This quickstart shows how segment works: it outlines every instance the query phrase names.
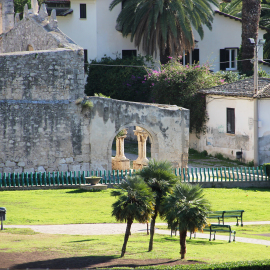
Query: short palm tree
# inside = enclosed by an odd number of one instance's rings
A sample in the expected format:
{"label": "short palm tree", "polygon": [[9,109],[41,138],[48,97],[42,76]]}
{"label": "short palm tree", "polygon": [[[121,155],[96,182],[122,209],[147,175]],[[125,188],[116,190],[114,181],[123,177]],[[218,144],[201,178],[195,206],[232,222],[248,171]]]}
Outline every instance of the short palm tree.
{"label": "short palm tree", "polygon": [[211,30],[211,23],[213,20],[213,12],[211,4],[218,6],[218,0],[142,0],[113,0],[110,5],[109,9],[111,10],[120,3],[123,3],[123,7],[117,19],[118,28],[122,30],[122,34],[125,38],[131,33],[131,42],[135,41],[135,46],[139,48],[142,45],[142,49],[145,53],[150,55],[157,54],[157,49],[159,49],[161,53],[165,54],[165,51],[172,56],[182,55],[183,50],[191,50],[194,46],[194,42],[192,28],[196,30],[203,39],[203,25],[206,25]]}
{"label": "short palm tree", "polygon": [[204,198],[203,193],[203,189],[198,185],[193,185],[186,183],[178,183],[171,194],[167,195],[164,199],[162,203],[162,207],[161,214],[167,221],[168,225],[171,229],[175,230],[179,227],[180,241],[180,249],[181,259],[185,259],[186,249],[186,238],[188,230],[193,233],[198,230],[202,231],[207,223],[207,212],[210,211],[210,205],[208,201]]}
{"label": "short palm tree", "polygon": [[137,172],[137,175],[141,176],[154,193],[155,198],[154,209],[153,214],[151,218],[150,232],[149,251],[153,250],[153,242],[155,226],[155,222],[160,210],[161,201],[163,197],[168,193],[178,180],[173,171],[171,163],[167,161],[156,161],[155,159],[151,159],[148,164],[148,166],[143,168],[142,170]]}
{"label": "short palm tree", "polygon": [[123,181],[117,188],[117,189],[112,191],[110,195],[118,197],[117,201],[113,205],[112,216],[115,216],[116,220],[122,222],[126,220],[127,224],[124,241],[122,249],[121,256],[122,257],[124,256],[131,229],[131,226],[134,220],[144,223],[148,221],[151,215],[153,206],[153,195],[151,190],[143,180],[143,179],[137,176],[135,176]]}

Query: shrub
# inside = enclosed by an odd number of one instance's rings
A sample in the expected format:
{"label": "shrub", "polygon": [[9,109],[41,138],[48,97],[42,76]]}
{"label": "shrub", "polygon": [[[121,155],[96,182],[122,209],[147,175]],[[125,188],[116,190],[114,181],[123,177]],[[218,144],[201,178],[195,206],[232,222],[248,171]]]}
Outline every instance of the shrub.
{"label": "shrub", "polygon": [[263,163],[263,168],[267,176],[270,177],[270,163],[265,163],[264,165]]}
{"label": "shrub", "polygon": [[212,87],[224,83],[219,74],[211,73],[209,70],[208,66],[192,65],[194,66],[184,66],[174,59],[172,59],[166,64],[161,67],[161,71],[152,70],[148,75],[148,79],[151,83],[150,87],[152,88],[152,96],[151,98],[152,102],[166,104],[173,104],[190,109],[190,132],[195,131],[197,135],[202,132],[205,132],[206,128],[205,124],[208,118],[206,111],[206,100],[203,94],[198,93],[199,89]]}
{"label": "shrub", "polygon": [[131,58],[121,59],[118,54],[115,59],[110,58],[105,55],[100,61],[96,60],[92,60],[89,66],[89,71],[87,81],[85,88],[85,94],[92,97],[95,93],[99,93],[106,96],[116,99],[131,101],[149,102],[150,89],[146,80],[147,71],[145,66],[147,61],[151,63],[151,57],[146,57],[140,56]]}

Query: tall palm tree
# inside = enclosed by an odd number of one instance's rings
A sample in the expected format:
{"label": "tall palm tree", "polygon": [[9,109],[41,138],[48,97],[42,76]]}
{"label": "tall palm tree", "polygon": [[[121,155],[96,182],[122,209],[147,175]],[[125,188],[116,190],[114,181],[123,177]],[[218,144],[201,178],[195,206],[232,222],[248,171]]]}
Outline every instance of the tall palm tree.
{"label": "tall palm tree", "polygon": [[117,201],[113,204],[112,216],[115,216],[116,220],[121,222],[126,221],[127,223],[123,246],[122,247],[121,257],[123,257],[126,251],[126,248],[130,233],[132,224],[134,220],[144,223],[148,221],[151,215],[152,210],[153,206],[153,195],[151,189],[147,185],[141,177],[135,176],[123,181],[117,188],[117,190],[113,190],[111,193],[112,196],[116,196],[118,197]]}
{"label": "tall palm tree", "polygon": [[176,230],[179,226],[180,242],[180,249],[181,259],[185,259],[186,249],[186,238],[188,229],[192,233],[198,230],[203,230],[203,229],[207,223],[207,212],[210,211],[210,205],[208,201],[203,197],[203,189],[198,185],[193,186],[193,185],[186,183],[178,183],[175,187],[172,193],[165,197],[162,203],[162,209],[161,213],[166,219],[170,228]]}
{"label": "tall palm tree", "polygon": [[[254,45],[250,44],[249,38],[253,38],[257,43],[259,25],[261,10],[261,0],[232,0],[230,4],[224,5],[226,4],[221,4],[221,11],[236,16],[242,18],[242,56],[241,56],[244,61],[242,63],[242,73],[249,75],[253,74],[252,69],[253,69],[253,65],[250,60],[254,58]],[[269,8],[269,4],[266,3],[262,6],[265,11]],[[267,15],[261,21],[265,26],[267,23]]]}
{"label": "tall palm tree", "polygon": [[137,172],[138,175],[142,177],[149,187],[151,188],[155,195],[154,200],[155,200],[153,212],[151,219],[150,232],[149,251],[153,250],[153,242],[155,226],[155,222],[158,215],[160,211],[161,201],[163,197],[168,193],[178,180],[173,171],[171,163],[167,161],[156,161],[155,159],[151,159],[148,164],[148,166],[143,168],[142,170]]}
{"label": "tall palm tree", "polygon": [[[259,22],[261,10],[261,0],[244,0],[242,3],[242,59],[244,60],[242,63],[242,69],[244,74],[252,74],[252,72],[253,66],[251,62],[250,59],[254,58],[254,48],[255,44],[250,45],[249,38],[253,38],[257,44]],[[249,59],[249,60],[245,60],[245,59]]]}
{"label": "tall palm tree", "polygon": [[121,29],[123,37],[127,37],[131,33],[131,42],[135,41],[135,46],[138,47],[142,46],[142,50],[149,55],[157,55],[158,48],[160,50],[161,56],[167,54],[167,56],[177,56],[182,54],[184,50],[191,50],[194,46],[192,27],[198,32],[201,38],[203,38],[203,25],[206,25],[211,30],[211,23],[213,20],[213,12],[211,4],[218,6],[218,0],[131,0],[113,0],[109,8],[111,10],[120,3],[124,3],[122,10],[117,19],[118,28]]}

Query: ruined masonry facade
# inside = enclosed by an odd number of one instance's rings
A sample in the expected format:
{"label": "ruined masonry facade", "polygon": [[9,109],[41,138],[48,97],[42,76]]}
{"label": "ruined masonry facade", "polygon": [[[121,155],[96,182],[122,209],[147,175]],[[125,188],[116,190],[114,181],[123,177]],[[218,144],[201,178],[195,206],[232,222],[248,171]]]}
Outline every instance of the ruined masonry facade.
{"label": "ruined masonry facade", "polygon": [[[189,111],[176,106],[135,103],[95,97],[84,97],[84,62],[83,49],[77,45],[58,29],[55,13],[48,17],[45,5],[38,7],[37,0],[32,0],[32,10],[25,7],[23,20],[11,12],[2,12],[9,0],[0,0],[0,104],[0,173],[42,172],[65,171],[108,170],[112,167],[111,161],[113,140],[120,130],[134,126],[138,126],[144,129],[149,136],[151,143],[151,154],[153,158],[170,160],[175,167],[187,167],[189,139]],[[92,102],[93,108],[83,108],[82,103],[87,100]],[[12,14],[14,21],[9,21]],[[2,14],[9,14],[5,18]]]}

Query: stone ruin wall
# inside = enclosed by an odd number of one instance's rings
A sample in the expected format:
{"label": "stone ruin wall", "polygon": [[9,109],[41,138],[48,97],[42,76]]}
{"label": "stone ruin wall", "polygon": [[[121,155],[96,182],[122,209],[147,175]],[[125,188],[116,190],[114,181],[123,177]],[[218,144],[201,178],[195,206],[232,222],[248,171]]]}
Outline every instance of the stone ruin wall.
{"label": "stone ruin wall", "polygon": [[84,171],[92,169],[111,169],[111,147],[113,139],[119,131],[130,126],[139,125],[144,128],[148,128],[153,140],[151,151],[155,159],[167,159],[171,161],[177,166],[187,166],[188,144],[189,114],[188,110],[169,106],[157,106],[91,97],[86,98],[95,104],[93,109],[83,109],[78,99],[84,98],[84,62],[83,49],[73,42],[58,29],[55,13],[48,19],[45,6],[38,12],[37,0],[31,0],[35,4],[30,14],[26,6],[23,19],[19,22],[16,14],[14,28],[0,35],[0,173],[42,172],[65,171]]}
{"label": "stone ruin wall", "polygon": [[4,54],[0,54],[0,98],[2,102],[6,100],[57,100],[76,99],[84,95],[84,89],[83,50],[74,51],[65,49],[59,49],[57,50],[29,52],[21,52]]}
{"label": "stone ruin wall", "polygon": [[4,54],[0,54],[0,169],[0,173],[17,172],[52,171],[62,171],[85,170],[89,169],[89,144],[84,144],[83,135],[83,129],[87,128],[81,113],[81,107],[75,104],[76,99],[83,96],[84,77],[83,64],[83,57],[79,51],[62,50]]}

